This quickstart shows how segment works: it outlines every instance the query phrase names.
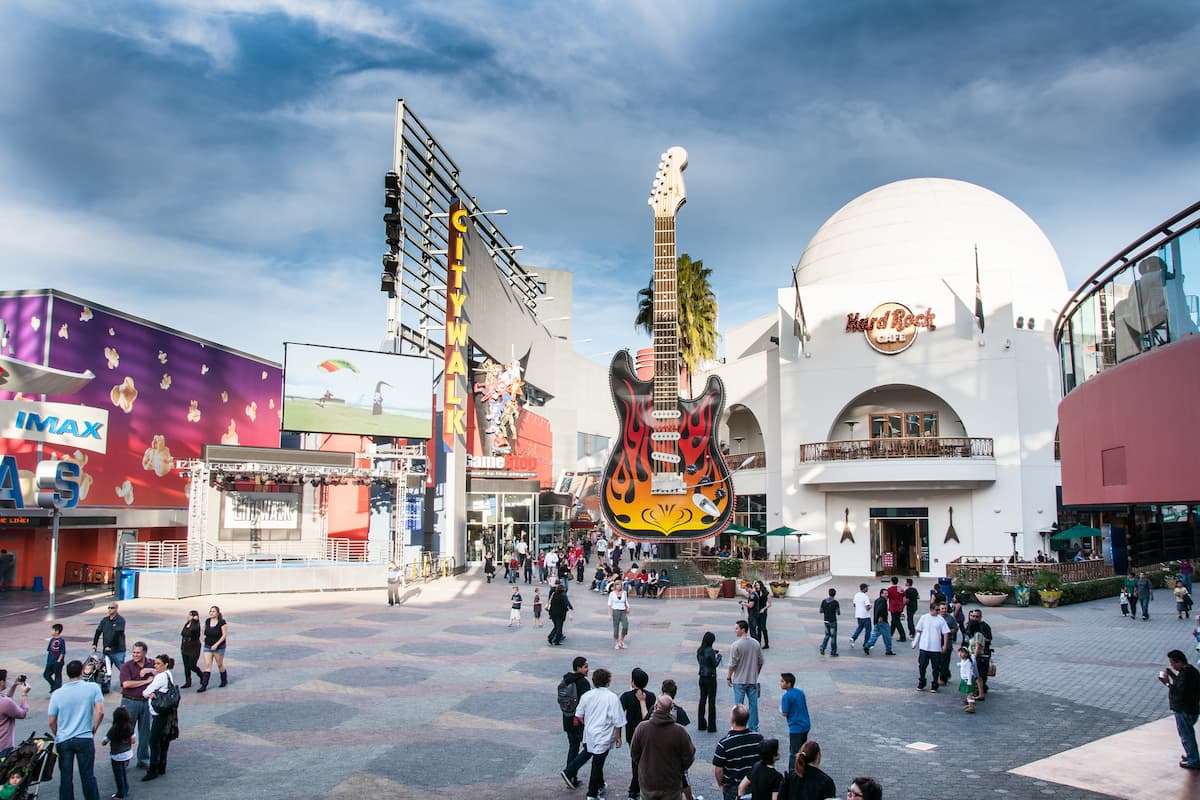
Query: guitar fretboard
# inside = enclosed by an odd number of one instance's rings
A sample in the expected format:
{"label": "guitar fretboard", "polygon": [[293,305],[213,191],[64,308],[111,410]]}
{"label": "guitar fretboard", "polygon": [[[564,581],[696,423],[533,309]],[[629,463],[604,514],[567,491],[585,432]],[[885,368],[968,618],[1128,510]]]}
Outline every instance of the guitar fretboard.
{"label": "guitar fretboard", "polygon": [[678,309],[675,234],[675,217],[656,217],[654,240],[654,313],[653,336],[655,354],[654,393],[654,410],[669,411],[678,409]]}

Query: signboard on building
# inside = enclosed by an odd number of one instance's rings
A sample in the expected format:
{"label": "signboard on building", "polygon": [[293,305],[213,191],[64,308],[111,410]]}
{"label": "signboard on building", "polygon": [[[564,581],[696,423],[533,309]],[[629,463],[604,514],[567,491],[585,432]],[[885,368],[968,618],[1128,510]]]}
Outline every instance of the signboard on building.
{"label": "signboard on building", "polygon": [[225,492],[224,497],[222,527],[234,530],[293,530],[299,526],[299,507],[300,495],[295,493],[235,492]]}
{"label": "signboard on building", "polygon": [[877,306],[868,314],[864,315],[854,312],[847,314],[845,333],[863,333],[869,346],[878,352],[888,355],[895,355],[911,347],[917,336],[918,331],[922,329],[932,331],[936,329],[934,322],[935,314],[931,308],[915,315],[907,306],[894,302],[887,302]]}

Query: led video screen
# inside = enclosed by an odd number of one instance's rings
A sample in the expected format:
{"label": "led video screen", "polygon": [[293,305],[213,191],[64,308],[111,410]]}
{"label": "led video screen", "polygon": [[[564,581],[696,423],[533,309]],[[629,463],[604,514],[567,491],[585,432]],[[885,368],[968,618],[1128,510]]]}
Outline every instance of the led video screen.
{"label": "led video screen", "polygon": [[308,344],[285,343],[283,429],[293,431],[428,439],[432,436],[433,361],[423,357]]}

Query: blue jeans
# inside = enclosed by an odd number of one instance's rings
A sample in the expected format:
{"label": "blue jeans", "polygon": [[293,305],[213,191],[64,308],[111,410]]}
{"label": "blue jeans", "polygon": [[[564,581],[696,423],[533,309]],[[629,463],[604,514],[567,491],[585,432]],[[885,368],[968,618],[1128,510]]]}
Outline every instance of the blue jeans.
{"label": "blue jeans", "polygon": [[1148,596],[1140,596],[1138,600],[1140,604],[1143,618],[1148,618],[1148,607],[1151,598]]}
{"label": "blue jeans", "polygon": [[733,688],[735,704],[745,704],[749,710],[748,728],[753,731],[758,731],[758,701],[759,689],[758,684],[744,684],[734,683]]}
{"label": "blue jeans", "polygon": [[139,766],[144,766],[150,763],[150,737],[151,717],[148,700],[138,700],[122,697],[120,706],[125,707],[129,713],[132,722],[135,726],[137,734],[136,755],[136,761]]}
{"label": "blue jeans", "polygon": [[94,772],[95,749],[93,736],[80,736],[57,744],[60,783],[59,792],[59,800],[74,800],[73,766],[78,770],[81,786],[85,800],[98,800],[98,787]]}
{"label": "blue jeans", "polygon": [[129,788],[127,776],[127,769],[128,761],[121,761],[111,760],[111,765],[113,773],[117,798],[127,798],[129,793]]}
{"label": "blue jeans", "polygon": [[836,640],[837,632],[837,621],[830,622],[825,621],[825,636],[819,649],[823,652],[829,647],[832,655],[837,655],[837,644]]}
{"label": "blue jeans", "polygon": [[868,649],[873,646],[878,639],[882,637],[884,641],[887,652],[893,652],[893,642],[890,631],[890,625],[888,621],[883,621],[876,624],[873,632],[870,638],[865,644]]}
{"label": "blue jeans", "polygon": [[860,632],[864,633],[864,641],[866,641],[866,636],[871,632],[871,622],[870,618],[856,618],[857,626],[855,632],[851,635],[851,640],[856,642]]}
{"label": "blue jeans", "polygon": [[1200,766],[1200,753],[1198,749],[1195,728],[1200,715],[1188,714],[1175,711],[1174,715],[1179,736],[1185,752],[1187,765],[1194,767]]}

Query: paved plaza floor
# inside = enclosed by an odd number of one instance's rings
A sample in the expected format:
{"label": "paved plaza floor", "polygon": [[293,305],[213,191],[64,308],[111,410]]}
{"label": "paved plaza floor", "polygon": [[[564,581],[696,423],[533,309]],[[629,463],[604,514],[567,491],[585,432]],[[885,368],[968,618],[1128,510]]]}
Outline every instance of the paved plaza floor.
{"label": "paved plaza floor", "polygon": [[[358,798],[583,798],[583,789],[571,793],[557,776],[567,753],[554,688],[576,654],[613,671],[615,691],[627,689],[632,667],[648,671],[652,689],[671,676],[693,718],[697,696],[695,651],[705,630],[716,632],[720,650],[728,652],[739,610],[735,600],[633,600],[628,650],[615,651],[602,597],[575,584],[570,595],[576,607],[564,647],[550,647],[530,617],[532,587],[525,587],[525,625],[507,628],[509,586],[486,583],[476,574],[408,586],[401,608],[387,608],[384,592],[273,594],[123,602],[129,636],[178,658],[179,632],[188,609],[220,604],[229,622],[228,688],[183,692],[180,739],[172,745],[168,774],[152,783],[133,782],[131,797]],[[1171,647],[1196,655],[1189,622],[1178,621],[1166,600],[1155,604],[1150,622],[1122,619],[1115,600],[1050,609],[1013,607],[985,610],[996,636],[994,692],[975,715],[963,714],[957,692],[917,693],[915,652],[898,642],[896,658],[851,647],[852,596],[859,579],[841,578],[813,587],[804,598],[777,600],[769,615],[770,637],[760,703],[763,735],[787,739],[779,704],[778,673],[792,671],[808,696],[815,737],[824,751],[823,767],[843,791],[853,777],[870,774],[882,782],[886,798],[1200,798],[1200,778],[1176,766],[1181,747],[1167,718],[1166,690],[1154,679]],[[0,668],[39,677],[49,623],[26,592],[0,598]],[[71,659],[85,655],[107,598],[76,596],[59,606]],[[823,628],[816,606],[832,584],[843,601],[839,659],[817,654]],[[696,795],[719,799],[710,762],[718,736],[692,728],[698,759],[690,774]],[[46,729],[47,686],[37,678],[28,719],[17,724],[18,738]],[[624,798],[631,768],[624,747],[607,761],[608,798]],[[103,756],[96,763],[102,798],[113,793],[112,774]],[[1119,735],[1105,751],[1104,739],[1133,730],[1140,744],[1123,749]],[[733,695],[720,681],[718,707],[725,720]],[[56,783],[42,787],[42,797],[56,797]],[[937,746],[923,751],[909,746],[918,741]]]}

